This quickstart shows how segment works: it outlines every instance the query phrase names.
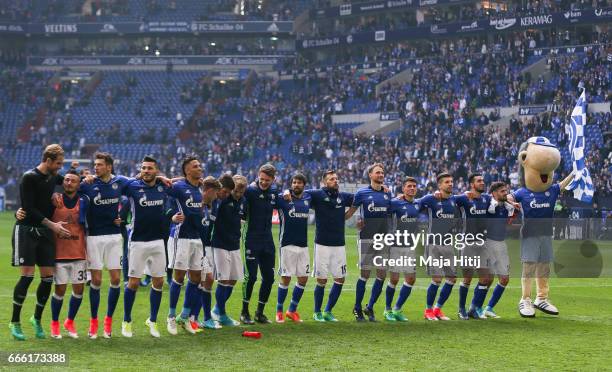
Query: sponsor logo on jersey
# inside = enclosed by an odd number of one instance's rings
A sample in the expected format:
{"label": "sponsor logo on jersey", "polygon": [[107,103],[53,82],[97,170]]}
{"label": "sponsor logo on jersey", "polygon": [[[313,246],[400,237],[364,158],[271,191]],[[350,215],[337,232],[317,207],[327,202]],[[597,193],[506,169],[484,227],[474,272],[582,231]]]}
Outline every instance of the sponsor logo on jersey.
{"label": "sponsor logo on jersey", "polygon": [[297,212],[296,213],[295,208],[293,208],[289,210],[288,215],[292,218],[307,218],[309,217],[309,213],[303,213]]}
{"label": "sponsor logo on jersey", "polygon": [[376,207],[373,201],[370,203],[369,203],[367,208],[369,212],[385,212],[387,211],[387,207],[386,206],[380,207]]}
{"label": "sponsor logo on jersey", "polygon": [[112,198],[102,199],[101,194],[99,193],[94,197],[93,201],[94,205],[110,205],[119,203],[119,198]]}
{"label": "sponsor logo on jersey", "polygon": [[191,196],[185,201],[185,205],[189,208],[201,208],[203,204],[202,202],[194,202],[193,200],[193,196]]}
{"label": "sponsor logo on jersey", "polygon": [[143,195],[139,200],[139,205],[143,207],[150,207],[159,206],[163,205],[164,201],[163,199],[157,200],[147,200],[147,199],[146,195]]}
{"label": "sponsor logo on jersey", "polygon": [[486,210],[477,209],[476,206],[472,206],[469,210],[470,214],[475,215],[477,215],[486,214]]}
{"label": "sponsor logo on jersey", "polygon": [[446,219],[454,218],[454,214],[450,213],[443,213],[443,210],[439,209],[435,214],[437,218]]}
{"label": "sponsor logo on jersey", "polygon": [[536,200],[532,200],[529,205],[531,209],[544,208],[550,208],[550,203],[546,202],[542,203],[537,203]]}

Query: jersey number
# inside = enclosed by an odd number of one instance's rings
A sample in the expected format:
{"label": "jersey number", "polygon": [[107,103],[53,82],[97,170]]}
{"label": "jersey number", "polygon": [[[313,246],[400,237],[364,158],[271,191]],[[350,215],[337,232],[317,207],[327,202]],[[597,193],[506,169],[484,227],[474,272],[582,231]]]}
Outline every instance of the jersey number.
{"label": "jersey number", "polygon": [[82,281],[80,280],[85,280],[86,274],[85,276],[85,271],[83,270],[77,272],[77,280]]}

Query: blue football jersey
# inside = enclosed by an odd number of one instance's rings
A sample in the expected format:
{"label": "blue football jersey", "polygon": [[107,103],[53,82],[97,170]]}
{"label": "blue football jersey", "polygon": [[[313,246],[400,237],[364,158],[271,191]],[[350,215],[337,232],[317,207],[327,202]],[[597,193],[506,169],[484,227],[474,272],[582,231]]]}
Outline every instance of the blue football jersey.
{"label": "blue football jersey", "polygon": [[418,201],[414,200],[411,202],[401,198],[396,198],[391,200],[391,210],[395,223],[396,230],[401,232],[406,231],[409,233],[415,233],[418,228],[418,219],[420,212],[420,206]]}
{"label": "blue football jersey", "polygon": [[345,207],[350,207],[353,203],[353,194],[338,191],[330,189],[324,187],[323,189],[309,190],[304,191],[311,197],[311,206],[315,211],[315,243],[328,246],[345,246]]}
{"label": "blue football jersey", "polygon": [[359,213],[364,224],[359,233],[361,239],[372,239],[373,235],[379,233],[389,233],[389,220],[392,195],[382,189],[377,191],[370,186],[359,189],[355,194],[352,206],[359,208]]}
{"label": "blue football jersey", "polygon": [[280,232],[279,239],[281,247],[291,245],[302,247],[307,247],[307,241],[308,221],[311,199],[309,195],[304,193],[301,198],[293,197],[291,201],[285,201],[281,195],[277,195],[277,201],[276,208],[278,209],[280,224]]}
{"label": "blue football jersey", "polygon": [[143,180],[133,180],[126,188],[125,193],[129,200],[131,213],[131,221],[129,227],[130,232],[129,237],[129,241],[145,241],[145,242],[164,239],[164,225],[166,222],[166,209],[167,187],[158,182],[152,186],[147,185]]}
{"label": "blue football jersey", "polygon": [[204,205],[203,212],[203,217],[201,231],[201,239],[204,247],[211,246],[211,236],[213,225],[214,218],[212,218],[212,210],[206,205]]}
{"label": "blue football jersey", "polygon": [[437,199],[433,194],[429,194],[420,199],[420,208],[427,211],[429,220],[428,233],[437,234],[444,234],[453,232],[457,222],[456,220],[459,216],[453,195],[446,199]]}
{"label": "blue football jersey", "polygon": [[504,241],[506,237],[506,229],[507,221],[510,216],[508,211],[504,203],[500,203],[500,204],[496,206],[494,214],[487,212],[486,226],[487,230],[487,239],[498,241]]}
{"label": "blue football jersey", "polygon": [[487,210],[491,200],[491,196],[487,194],[481,194],[481,196],[470,200],[467,195],[462,194],[454,196],[454,200],[460,211],[463,222],[463,229],[465,233],[478,234],[484,234],[486,229]]}
{"label": "blue football jersey", "polygon": [[554,184],[547,190],[543,192],[533,192],[524,187],[517,190],[512,193],[515,201],[521,204],[522,220],[523,224],[521,230],[522,237],[537,236],[552,236],[553,231],[552,227],[554,210],[554,206],[561,191],[559,184]]}
{"label": "blue football jersey", "polygon": [[203,215],[203,207],[202,194],[199,185],[194,186],[184,179],[173,184],[167,193],[174,198],[176,203],[176,210],[182,212],[185,220],[181,223],[171,225],[170,236],[174,238],[187,239],[200,239],[201,235]]}
{"label": "blue football jersey", "polygon": [[91,185],[85,182],[81,183],[79,192],[88,197],[90,201],[90,205],[87,217],[88,233],[91,236],[103,235],[120,234],[120,227],[114,224],[114,220],[119,217],[119,205],[126,186],[132,181],[124,176],[113,176],[108,182],[104,182],[99,178],[96,177]]}
{"label": "blue football jersey", "polygon": [[220,201],[218,206],[215,211],[214,225],[212,235],[212,247],[223,249],[231,251],[240,249],[241,229],[241,224],[246,212],[246,200],[242,196],[238,201],[231,195]]}

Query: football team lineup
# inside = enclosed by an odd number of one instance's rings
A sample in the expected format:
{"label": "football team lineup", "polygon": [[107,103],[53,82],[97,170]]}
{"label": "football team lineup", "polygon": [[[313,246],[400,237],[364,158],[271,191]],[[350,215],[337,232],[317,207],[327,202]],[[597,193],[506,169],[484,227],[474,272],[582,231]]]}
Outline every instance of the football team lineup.
{"label": "football team lineup", "polygon": [[[67,284],[73,284],[67,317],[62,326],[70,337],[79,338],[74,323],[83,296],[86,270],[90,272],[89,296],[91,313],[88,338],[98,338],[98,312],[103,269],[108,268],[111,280],[102,333],[105,339],[113,336],[113,316],[121,293],[120,274],[123,267],[124,283],[124,310],[121,335],[132,338],[132,309],[143,274],[151,276],[150,313],[145,323],[152,337],[160,338],[157,320],[165,275],[171,276],[166,332],[176,336],[179,326],[192,335],[204,329],[271,323],[264,311],[274,284],[275,248],[272,233],[272,211],[277,208],[280,217],[279,282],[275,322],[303,322],[297,310],[309,276],[316,277],[313,320],[320,322],[337,322],[332,311],[340,296],[347,271],[345,243],[345,221],[358,211],[360,276],[356,283],[353,315],[357,321],[377,321],[374,310],[389,270],[390,278],[385,290],[384,320],[391,322],[408,321],[401,309],[413,290],[417,265],[394,265],[399,261],[415,262],[414,242],[419,241],[417,218],[422,211],[428,214],[428,233],[423,235],[424,253],[420,258],[432,280],[427,290],[424,318],[431,321],[451,320],[442,310],[456,282],[458,268],[463,269],[459,289],[458,319],[499,318],[494,309],[508,285],[510,261],[505,242],[506,221],[520,210],[526,223],[521,231],[522,295],[518,308],[521,317],[534,318],[536,309],[551,316],[560,314],[548,298],[550,267],[552,260],[552,208],[560,192],[573,180],[573,173],[553,186],[554,164],[539,163],[546,151],[559,151],[545,139],[534,137],[525,142],[523,162],[533,168],[546,168],[547,175],[528,178],[532,188],[510,192],[503,182],[492,183],[487,194],[481,174],[470,175],[467,193],[453,196],[453,177],[447,173],[437,175],[438,191],[415,200],[417,181],[409,176],[403,181],[401,194],[395,198],[384,184],[384,166],[377,162],[366,169],[371,184],[352,194],[340,191],[337,172],[331,170],[323,173],[321,189],[305,190],[306,178],[298,173],[291,179],[291,190],[281,193],[273,187],[276,169],[268,163],[258,169],[257,180],[248,186],[245,176],[204,177],[198,157],[188,156],[182,161],[182,178],[172,180],[159,176],[157,160],[147,155],[142,160],[138,180],[112,174],[113,160],[109,153],[95,153],[94,175],[83,178],[73,169],[58,177],[65,155],[60,145],[47,146],[38,167],[26,173],[22,182],[22,207],[17,213],[13,244],[13,265],[21,267],[22,274],[16,286],[10,328],[15,340],[26,340],[20,321],[22,303],[32,278],[34,264],[40,267],[41,276],[35,314],[30,319],[37,338],[47,337],[40,319],[53,282],[56,288],[51,298],[51,338],[62,339],[59,317]],[[244,278],[241,321],[233,320],[225,310],[236,283]],[[315,241],[312,271],[308,247],[308,210],[315,210]],[[251,317],[250,303],[259,268],[261,281],[255,315]],[[363,307],[367,279],[375,272],[368,303]],[[291,277],[297,278],[288,309],[284,309]],[[478,277],[471,304],[466,306],[469,287],[476,273]],[[326,305],[322,307],[328,277],[333,278]],[[486,306],[484,301],[496,275],[499,279]],[[182,286],[186,285],[182,310],[176,313]],[[395,306],[393,301],[401,273],[404,278]],[[531,281],[536,278],[537,296],[532,302]],[[529,155],[529,145],[537,147],[535,160]],[[51,194],[59,183],[63,186],[63,194]],[[121,232],[122,224],[128,240],[124,246]],[[216,280],[215,303],[212,308],[213,285]],[[453,240],[459,219],[461,232]],[[167,236],[162,226],[171,224]],[[388,244],[384,253],[380,238]],[[121,197],[128,197],[121,208]]]}

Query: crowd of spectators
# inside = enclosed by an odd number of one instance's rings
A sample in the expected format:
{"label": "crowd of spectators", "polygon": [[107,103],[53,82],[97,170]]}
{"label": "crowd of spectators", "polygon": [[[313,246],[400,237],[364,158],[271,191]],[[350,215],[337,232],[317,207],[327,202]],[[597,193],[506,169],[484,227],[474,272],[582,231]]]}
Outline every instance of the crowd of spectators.
{"label": "crowd of spectators", "polygon": [[429,6],[389,12],[384,12],[354,17],[330,18],[312,23],[308,35],[318,37],[336,34],[342,34],[377,31],[382,29],[395,30],[405,29],[411,27],[472,21],[478,19],[496,19],[512,17],[520,17],[550,14],[556,12],[574,11],[611,6],[612,2],[608,0],[583,1],[567,0],[556,1],[548,0],[539,0],[517,1],[475,2],[452,5]]}

